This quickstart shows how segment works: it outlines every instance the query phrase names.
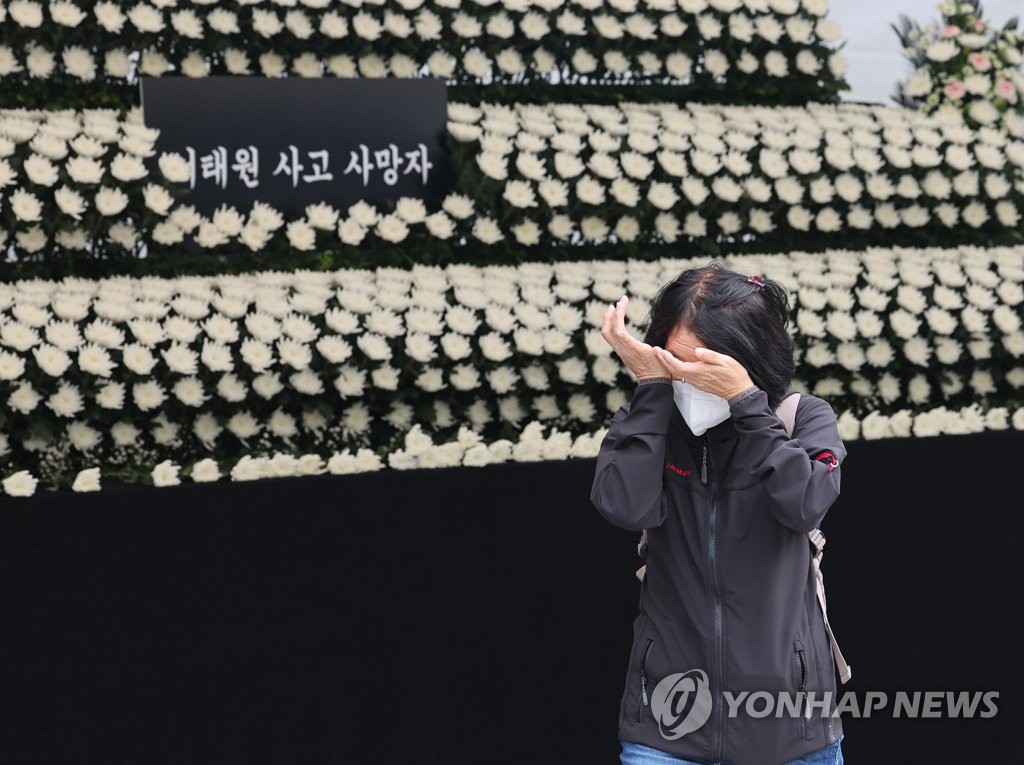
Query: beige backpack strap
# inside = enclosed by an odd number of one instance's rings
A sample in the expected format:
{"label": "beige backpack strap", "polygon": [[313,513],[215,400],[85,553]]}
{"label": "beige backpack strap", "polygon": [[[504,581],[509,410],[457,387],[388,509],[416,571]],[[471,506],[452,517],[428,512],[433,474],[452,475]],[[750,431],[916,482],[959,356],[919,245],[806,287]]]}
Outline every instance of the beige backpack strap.
{"label": "beige backpack strap", "polygon": [[[822,613],[834,660],[842,683],[845,684],[852,676],[852,667],[845,661],[828,620],[823,578],[820,566],[826,539],[818,528],[807,533],[807,537],[814,548],[812,555],[812,562],[816,583],[816,594]],[[786,398],[776,410],[776,414],[782,422],[788,435],[792,437],[794,432],[796,411],[800,398],[800,393],[794,393]]]}
{"label": "beige backpack strap", "polygon": [[812,564],[814,571],[816,583],[816,595],[821,608],[825,627],[829,640],[834,660],[842,683],[844,684],[852,678],[852,668],[845,660],[833,632],[828,619],[823,576],[820,566],[826,539],[819,529],[815,529],[807,535],[815,549],[812,555]]}
{"label": "beige backpack strap", "polygon": [[798,391],[792,394],[783,400],[775,412],[776,416],[781,420],[785,428],[787,434],[792,438],[795,426],[795,418],[801,395]]}
{"label": "beige backpack strap", "polygon": [[[647,530],[644,529],[637,547],[638,556],[645,560],[646,557],[646,551],[648,540]],[[646,572],[646,563],[636,570],[636,575],[639,581],[643,582]]]}

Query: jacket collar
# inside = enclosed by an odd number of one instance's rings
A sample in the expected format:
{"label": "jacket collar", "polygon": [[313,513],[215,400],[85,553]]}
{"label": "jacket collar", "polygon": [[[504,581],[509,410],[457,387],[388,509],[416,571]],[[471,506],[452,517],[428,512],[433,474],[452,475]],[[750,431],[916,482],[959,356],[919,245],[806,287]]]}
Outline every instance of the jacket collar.
{"label": "jacket collar", "polygon": [[738,436],[735,425],[731,417],[707,430],[703,436],[694,435],[682,416],[677,407],[673,405],[670,417],[670,426],[680,432],[689,442],[700,442],[706,437],[710,446],[714,446],[721,443],[733,440]]}

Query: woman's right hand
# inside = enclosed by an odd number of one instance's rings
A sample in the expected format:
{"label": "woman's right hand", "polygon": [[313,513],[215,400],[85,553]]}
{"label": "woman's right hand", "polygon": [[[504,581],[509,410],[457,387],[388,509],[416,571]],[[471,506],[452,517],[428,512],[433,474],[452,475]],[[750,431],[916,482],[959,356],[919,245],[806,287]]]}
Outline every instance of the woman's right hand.
{"label": "woman's right hand", "polygon": [[633,337],[626,329],[624,319],[628,305],[628,298],[624,295],[617,303],[606,310],[601,331],[602,335],[622,361],[638,380],[650,377],[671,377],[671,373],[664,365],[653,347]]}

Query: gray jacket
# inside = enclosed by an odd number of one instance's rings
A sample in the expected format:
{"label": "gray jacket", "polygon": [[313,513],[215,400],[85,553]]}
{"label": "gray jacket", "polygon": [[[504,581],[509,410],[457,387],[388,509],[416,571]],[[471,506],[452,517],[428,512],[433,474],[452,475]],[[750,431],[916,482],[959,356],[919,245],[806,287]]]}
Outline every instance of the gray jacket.
{"label": "gray jacket", "polygon": [[[840,718],[831,716],[836,704],[837,685],[830,645],[817,600],[807,532],[817,527],[840,491],[840,464],[846,455],[833,410],[825,400],[805,394],[800,398],[792,440],[770,407],[766,393],[756,387],[730,401],[731,418],[695,437],[676,408],[671,384],[656,382],[637,386],[631,401],[616,411],[598,457],[590,500],[608,521],[629,530],[648,529],[647,563],[619,715],[619,738],[689,759],[736,765],[779,765],[834,743],[842,733]],[[782,716],[759,717],[743,702],[732,715],[725,694],[745,692],[783,693],[800,711],[782,706]],[[701,669],[710,687],[710,716],[703,709],[692,672],[689,686],[664,677]],[[675,714],[656,719],[654,711],[664,710],[665,691],[674,684],[694,691],[674,698]],[[691,733],[670,723],[685,718],[697,723],[706,715],[707,721]],[[827,691],[832,702],[820,703]]]}

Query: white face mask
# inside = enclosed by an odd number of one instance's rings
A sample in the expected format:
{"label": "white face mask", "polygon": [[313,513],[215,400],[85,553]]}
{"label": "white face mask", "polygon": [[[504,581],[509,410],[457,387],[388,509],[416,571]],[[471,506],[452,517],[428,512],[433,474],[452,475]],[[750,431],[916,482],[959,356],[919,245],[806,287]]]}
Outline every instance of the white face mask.
{"label": "white face mask", "polygon": [[677,407],[693,434],[698,436],[702,435],[709,429],[727,420],[732,414],[727,400],[715,395],[696,388],[687,382],[673,381],[673,397]]}

